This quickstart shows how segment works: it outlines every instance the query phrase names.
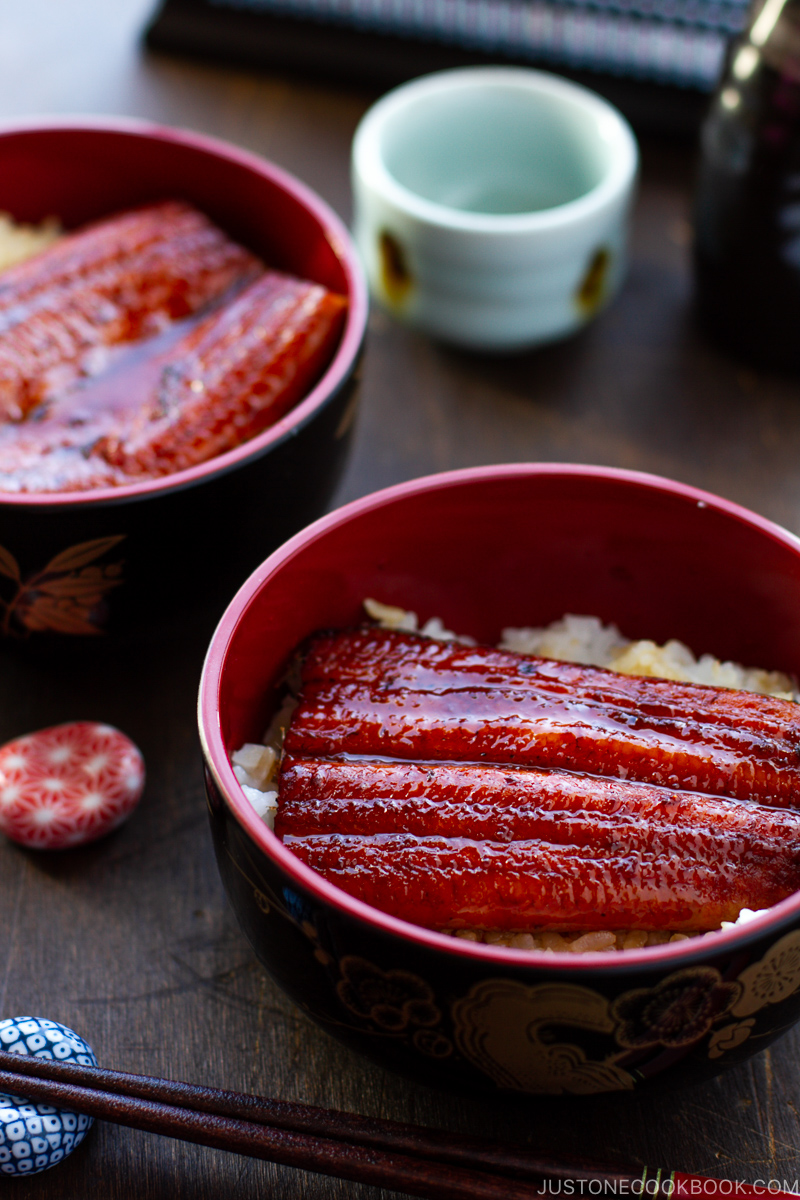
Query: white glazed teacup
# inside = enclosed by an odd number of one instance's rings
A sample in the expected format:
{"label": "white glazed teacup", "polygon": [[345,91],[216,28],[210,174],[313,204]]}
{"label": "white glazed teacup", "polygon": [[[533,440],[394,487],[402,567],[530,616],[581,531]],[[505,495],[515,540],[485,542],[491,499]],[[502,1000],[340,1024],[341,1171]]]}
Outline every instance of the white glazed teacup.
{"label": "white glazed teacup", "polygon": [[353,144],[354,231],[375,299],[399,318],[444,340],[476,349],[501,351],[525,348],[565,337],[593,317],[618,289],[624,272],[627,225],[638,165],[637,145],[629,125],[613,107],[591,91],[546,73],[523,68],[481,67],[435,73],[393,90],[369,110],[358,127]]}

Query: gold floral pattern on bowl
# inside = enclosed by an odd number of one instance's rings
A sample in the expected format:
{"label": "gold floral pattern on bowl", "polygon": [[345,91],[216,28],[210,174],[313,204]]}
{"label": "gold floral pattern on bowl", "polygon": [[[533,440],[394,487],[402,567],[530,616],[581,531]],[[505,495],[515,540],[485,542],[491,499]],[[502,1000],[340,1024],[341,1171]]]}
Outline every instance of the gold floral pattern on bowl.
{"label": "gold floral pattern on bowl", "polygon": [[122,584],[123,561],[101,564],[95,562],[121,542],[127,536],[123,534],[93,539],[73,545],[58,553],[40,570],[24,579],[18,561],[9,550],[0,545],[0,575],[12,581],[14,588],[6,598],[0,597],[0,634],[7,636],[24,636],[36,632],[53,632],[77,635],[97,635],[102,633],[106,615],[105,599],[108,592]]}
{"label": "gold floral pattern on bowl", "polygon": [[660,1045],[666,1047],[681,1047],[692,1044],[702,1037],[719,1017],[730,1010],[741,994],[742,988],[738,982],[724,982],[716,968],[699,966],[678,971],[668,976],[653,988],[632,990],[617,998],[611,1005],[611,1013],[616,1023],[615,1038],[619,1045],[634,1049]]}
{"label": "gold floral pattern on bowl", "polygon": [[585,1094],[632,1089],[635,1081],[629,1072],[615,1063],[613,1056],[600,1061],[591,1060],[580,1046],[567,1042],[550,1041],[549,1036],[556,1027],[570,1026],[589,1033],[611,1035],[614,1027],[607,999],[595,991],[573,984],[541,984],[530,987],[511,980],[488,980],[475,985],[466,997],[454,1003],[452,1010],[458,1048],[465,1057],[502,1087],[538,1094]]}
{"label": "gold floral pattern on bowl", "polygon": [[404,970],[383,970],[364,959],[356,956],[345,956],[339,963],[341,978],[337,986],[338,996],[351,1012],[393,1032],[401,1032],[412,1026],[433,1027],[441,1020],[441,1012],[434,1002],[435,998],[432,988],[417,976]]}
{"label": "gold floral pattern on bowl", "polygon": [[732,1008],[733,1015],[743,1017],[756,1013],[766,1006],[779,1003],[793,995],[800,987],[800,931],[794,931],[787,934],[772,945],[761,960],[742,971],[738,978],[743,990],[741,996]]}

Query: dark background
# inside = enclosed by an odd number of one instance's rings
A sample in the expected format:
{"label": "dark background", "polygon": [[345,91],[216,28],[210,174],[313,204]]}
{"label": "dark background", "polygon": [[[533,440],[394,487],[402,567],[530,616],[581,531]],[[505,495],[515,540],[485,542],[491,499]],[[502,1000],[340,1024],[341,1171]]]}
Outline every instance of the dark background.
{"label": "dark background", "polygon": [[[59,855],[38,855],[0,844],[0,1015],[42,1014],[76,1028],[108,1065],[478,1133],[515,1137],[557,1155],[617,1156],[732,1179],[794,1181],[800,1174],[798,1037],[793,1033],[742,1067],[701,1088],[662,1096],[529,1103],[467,1100],[413,1086],[353,1056],[311,1025],[270,982],[235,926],[216,873],[206,819],[193,705],[203,654],[218,613],[210,607],[192,622],[158,631],[139,644],[98,643],[81,655],[34,661],[17,650],[0,649],[0,741],[57,721],[85,718],[114,722],[139,741],[150,776],[141,807],[126,827],[95,847]],[[755,372],[720,354],[698,335],[692,321],[689,217],[694,155],[692,143],[644,140],[629,281],[612,307],[576,340],[507,360],[443,349],[374,312],[364,367],[363,401],[354,452],[336,503],[420,474],[474,464],[525,459],[599,463],[656,472],[718,492],[800,532],[800,392],[797,381]],[[373,95],[141,54],[138,38],[150,13],[150,0],[0,0],[0,118],[52,112],[128,113],[225,137],[277,161],[315,188],[346,220],[350,217],[349,145],[355,127]],[[378,1192],[103,1125],[66,1164],[35,1178],[3,1185],[16,1198],[202,1199],[234,1194],[241,1200],[349,1197],[373,1200]]]}

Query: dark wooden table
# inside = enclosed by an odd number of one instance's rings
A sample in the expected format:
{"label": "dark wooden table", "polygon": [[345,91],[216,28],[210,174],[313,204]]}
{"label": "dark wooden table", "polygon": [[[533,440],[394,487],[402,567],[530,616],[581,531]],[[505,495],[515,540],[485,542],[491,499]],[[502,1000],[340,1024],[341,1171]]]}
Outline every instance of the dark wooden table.
{"label": "dark wooden table", "polygon": [[[800,1036],[792,1033],[748,1064],[701,1088],[662,1097],[504,1103],[451,1097],[410,1084],[353,1056],[308,1022],[267,978],[237,928],[218,881],[206,820],[194,712],[202,655],[217,614],[210,611],[180,631],[166,630],[138,647],[99,646],[80,664],[37,662],[0,649],[0,741],[60,720],[95,718],[118,724],[141,744],[150,772],[145,798],[134,819],[106,842],[61,855],[34,854],[0,844],[0,1015],[46,1015],[80,1030],[105,1064],[477,1133],[515,1137],[556,1154],[616,1155],[731,1179],[795,1181],[800,1175]],[[688,212],[693,154],[690,147],[645,143],[630,276],[622,295],[596,324],[571,343],[511,359],[479,357],[441,348],[374,312],[365,364],[362,411],[355,449],[336,503],[415,475],[473,464],[531,459],[609,464],[661,473],[721,493],[800,532],[800,389],[797,382],[758,374],[719,354],[698,335],[692,323]],[[125,113],[214,133],[265,155],[302,177],[349,219],[349,139],[371,96],[180,62],[144,58],[137,43],[151,0],[0,0],[0,118],[47,112]],[[200,1200],[231,1194],[242,1200],[378,1196],[375,1191],[104,1125],[66,1164],[35,1178],[3,1185],[17,1197]]]}

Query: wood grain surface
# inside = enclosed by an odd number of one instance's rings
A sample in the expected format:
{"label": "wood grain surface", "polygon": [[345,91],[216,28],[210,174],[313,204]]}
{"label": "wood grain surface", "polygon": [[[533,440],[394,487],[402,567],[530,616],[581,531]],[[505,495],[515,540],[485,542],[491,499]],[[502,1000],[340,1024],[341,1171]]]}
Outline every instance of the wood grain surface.
{"label": "wood grain surface", "polygon": [[[102,1063],[117,1067],[446,1127],[459,1132],[511,1137],[553,1154],[624,1158],[732,1179],[794,1181],[800,1174],[800,1035],[790,1032],[770,1050],[706,1086],[666,1096],[601,1101],[479,1102],[413,1086],[352,1055],[312,1025],[267,978],[237,928],[217,877],[206,819],[193,705],[202,659],[217,613],[209,610],[194,622],[127,646],[96,645],[84,656],[36,662],[7,647],[0,650],[0,741],[48,724],[82,717],[117,723],[140,744],[150,779],[140,811],[118,833],[93,847],[57,855],[27,853],[5,842],[0,847],[0,1015],[41,1014],[73,1026],[92,1043]],[[800,532],[800,389],[797,381],[758,374],[715,351],[693,328],[688,248],[693,149],[649,142],[645,147],[629,282],[609,311],[576,340],[532,354],[500,359],[455,352],[408,332],[377,311],[371,317],[361,416],[353,455],[337,503],[418,474],[474,464],[529,459],[602,463],[657,472],[719,492]],[[44,112],[125,113],[220,135],[267,156],[302,177],[349,220],[348,157],[353,129],[372,96],[142,55],[138,42],[151,0],[0,0],[0,119]],[[375,1199],[376,1191],[108,1126],[99,1126],[67,1163],[40,1176],[2,1185],[18,1199],[201,1200],[234,1194],[238,1200]]]}

